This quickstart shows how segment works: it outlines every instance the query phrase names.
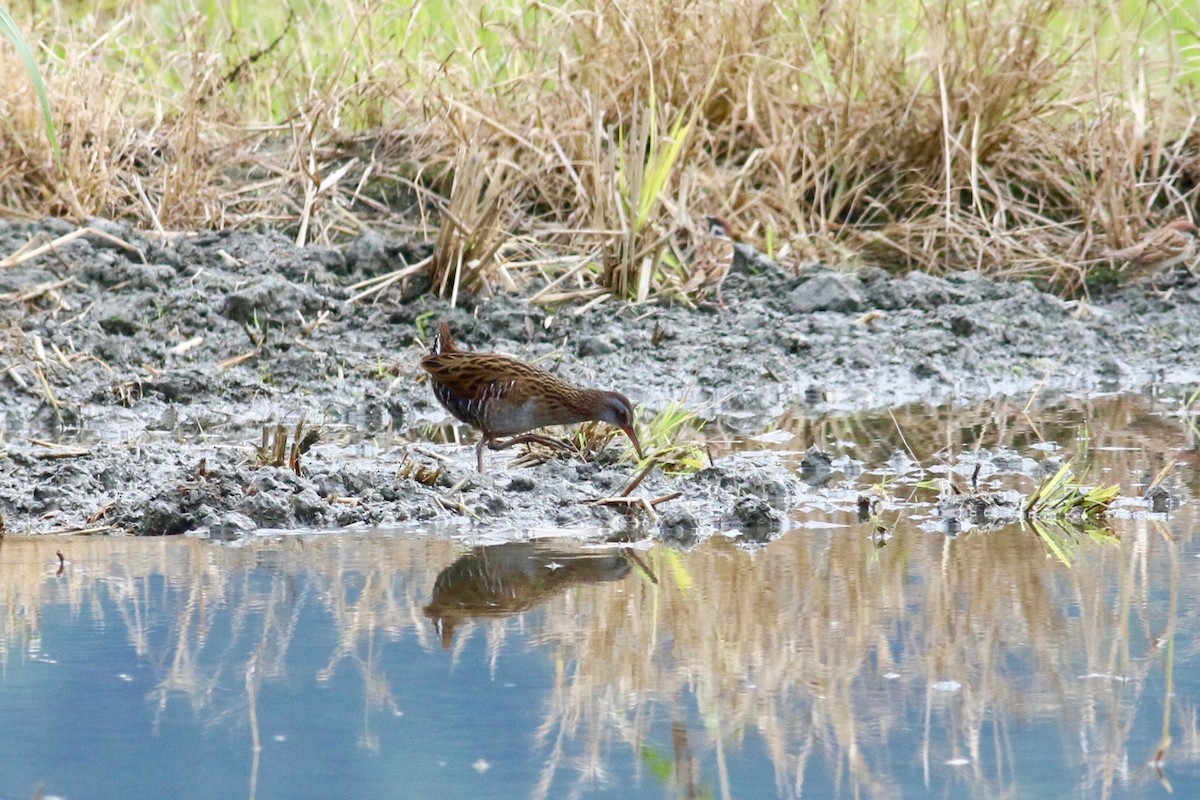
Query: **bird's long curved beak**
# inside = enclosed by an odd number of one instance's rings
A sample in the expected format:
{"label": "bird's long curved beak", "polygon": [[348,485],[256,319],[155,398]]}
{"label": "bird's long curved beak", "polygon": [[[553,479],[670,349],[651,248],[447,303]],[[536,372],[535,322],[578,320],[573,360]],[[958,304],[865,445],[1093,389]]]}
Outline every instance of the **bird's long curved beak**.
{"label": "bird's long curved beak", "polygon": [[630,427],[621,428],[630,440],[638,456],[639,460],[644,459],[644,456],[639,441],[631,425]]}

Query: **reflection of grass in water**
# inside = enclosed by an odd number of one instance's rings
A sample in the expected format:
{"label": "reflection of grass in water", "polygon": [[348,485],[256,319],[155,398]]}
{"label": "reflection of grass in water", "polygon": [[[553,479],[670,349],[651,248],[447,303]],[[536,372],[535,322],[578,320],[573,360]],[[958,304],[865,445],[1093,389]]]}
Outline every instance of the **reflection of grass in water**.
{"label": "reflection of grass in water", "polygon": [[1072,565],[1082,541],[1089,540],[1096,543],[1115,544],[1118,540],[1116,535],[1108,529],[1091,524],[1077,525],[1062,518],[1051,521],[1031,517],[1028,522],[1031,529],[1042,542],[1048,551],[1063,564],[1068,567]]}
{"label": "reflection of grass in water", "polygon": [[[1057,718],[1086,744],[1084,778],[1089,792],[1111,786],[1125,763],[1141,763],[1150,754],[1125,751],[1149,672],[1157,667],[1156,650],[1141,644],[1177,624],[1180,641],[1196,641],[1196,615],[1165,618],[1154,598],[1177,588],[1178,571],[1165,575],[1153,567],[1174,544],[1165,530],[1140,522],[1129,524],[1118,547],[1082,548],[1071,571],[1046,558],[1034,537],[996,534],[949,540],[898,526],[890,546],[876,551],[864,526],[790,536],[752,554],[720,539],[686,554],[659,546],[644,555],[646,578],[583,586],[552,597],[536,613],[461,624],[454,645],[460,659],[471,636],[487,636],[487,659],[502,659],[513,630],[525,631],[561,666],[547,698],[538,740],[546,764],[537,793],[550,797],[562,781],[583,786],[608,769],[615,742],[627,745],[636,759],[652,749],[681,776],[704,764],[723,786],[730,780],[728,748],[740,748],[749,734],[762,738],[783,794],[800,785],[815,761],[825,761],[863,795],[883,794],[896,785],[896,747],[936,763],[952,754],[965,755],[974,765],[956,775],[982,792],[1005,791],[1021,771],[1010,745],[1012,719]],[[155,697],[161,708],[182,699],[216,719],[247,716],[253,738],[259,687],[285,676],[301,608],[319,607],[339,632],[319,681],[347,668],[362,676],[364,715],[361,744],[377,748],[370,713],[404,705],[403,685],[380,658],[381,644],[412,634],[430,651],[442,646],[422,612],[438,570],[455,560],[453,543],[393,539],[287,538],[235,549],[182,539],[10,539],[0,545],[0,584],[5,608],[0,655],[6,660],[39,636],[40,608],[47,603],[68,604],[79,613],[102,614],[107,594],[139,658],[161,666]],[[668,753],[650,732],[681,720],[687,746]],[[923,729],[913,734],[914,706],[893,701],[899,691],[925,705]],[[216,646],[211,632],[228,624],[243,647]],[[152,643],[149,631],[163,629],[164,613],[172,635],[164,646]],[[963,684],[952,696],[928,688],[948,679]],[[53,577],[59,547],[71,562],[62,578]]]}
{"label": "reflection of grass in water", "polygon": [[[432,582],[434,568],[452,559],[453,542],[426,542],[393,549],[394,540],[358,540],[350,552],[332,537],[287,538],[260,546],[235,549],[184,538],[65,539],[58,537],[10,539],[0,542],[0,596],[4,609],[0,639],[0,667],[41,637],[40,610],[43,603],[59,603],[97,616],[114,607],[138,657],[160,666],[159,682],[152,694],[161,713],[172,701],[182,700],[219,718],[248,712],[253,725],[255,708],[246,705],[262,684],[285,677],[288,651],[296,635],[299,610],[316,602],[331,618],[340,638],[318,680],[330,680],[338,669],[351,668],[361,673],[367,709],[398,708],[378,655],[377,642],[412,634],[431,650],[438,642],[420,615],[421,591]],[[222,613],[230,613],[234,640],[217,653],[208,642]],[[151,631],[165,622],[172,632],[166,647],[151,646]],[[244,675],[244,695],[221,694],[230,674]],[[252,581],[249,568],[257,566],[272,573],[269,582]],[[69,560],[64,576],[54,578],[59,547]],[[305,594],[296,594],[297,574],[311,581]],[[374,740],[367,715],[362,736],[368,747]],[[152,580],[165,584],[153,598],[147,595]]]}
{"label": "reflection of grass in water", "polygon": [[[1124,395],[1091,399],[1063,398],[1033,414],[1024,412],[1024,402],[1004,398],[936,408],[920,405],[906,406],[889,411],[846,414],[811,413],[802,407],[792,408],[775,422],[776,427],[796,434],[796,440],[787,444],[789,448],[812,445],[836,454],[844,451],[846,442],[856,443],[851,455],[871,466],[885,461],[896,451],[911,453],[924,466],[944,461],[948,455],[973,452],[982,449],[1010,449],[1026,455],[1033,444],[1054,443],[1060,446],[1064,457],[1073,457],[1080,470],[1096,475],[1103,468],[1105,481],[1120,483],[1126,495],[1138,494],[1133,489],[1147,484],[1160,466],[1175,460],[1195,463],[1198,458],[1187,417],[1179,412],[1180,405],[1157,398]],[[1192,494],[1200,494],[1200,471],[1191,470],[1177,474]],[[704,432],[718,435],[715,424]]]}
{"label": "reflection of grass in water", "polygon": [[[588,591],[592,600],[575,599],[576,611],[597,623],[583,634],[552,614],[548,634],[564,663],[590,664],[587,675],[559,687],[542,732],[547,745],[566,737],[590,744],[604,740],[611,725],[629,742],[644,741],[656,717],[667,714],[678,694],[693,693],[707,732],[707,748],[738,741],[751,729],[763,737],[784,786],[797,785],[809,745],[818,741],[865,795],[890,785],[885,748],[903,743],[910,723],[904,709],[872,703],[872,687],[894,670],[913,691],[941,680],[958,680],[964,687],[949,704],[933,693],[922,746],[928,758],[939,759],[959,751],[978,766],[993,743],[1001,750],[1000,775],[1010,775],[1015,768],[1003,734],[987,735],[992,725],[1006,726],[1011,716],[1071,715],[1085,708],[1084,732],[1089,742],[1112,742],[1096,777],[1101,780],[1128,757],[1123,748],[1138,704],[1107,680],[1077,681],[1089,674],[1144,678],[1154,661],[1130,655],[1131,617],[1146,606],[1151,584],[1125,564],[1148,544],[1145,531],[1125,550],[1090,550],[1071,573],[1044,559],[1035,539],[1007,536],[973,537],[968,544],[910,533],[879,553],[878,568],[872,567],[870,537],[855,535],[805,542],[800,536],[777,542],[757,557],[728,546],[713,546],[688,555],[693,587],[685,591],[671,582],[669,569],[658,569],[660,587],[628,585],[626,596]],[[1035,667],[1033,679],[1010,673],[1013,658],[1029,658]],[[1075,599],[1081,606],[1081,619],[1070,619],[1064,608]],[[650,646],[621,646],[628,640],[643,644],[660,641],[669,652]],[[985,786],[1001,780],[995,775],[974,775]],[[589,744],[580,744],[578,752],[598,752]]]}

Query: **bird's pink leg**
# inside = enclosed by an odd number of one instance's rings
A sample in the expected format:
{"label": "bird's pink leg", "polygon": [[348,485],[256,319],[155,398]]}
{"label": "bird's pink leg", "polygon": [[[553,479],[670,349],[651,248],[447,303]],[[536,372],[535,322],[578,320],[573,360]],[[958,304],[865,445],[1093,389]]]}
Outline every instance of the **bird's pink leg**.
{"label": "bird's pink leg", "polygon": [[491,436],[486,435],[481,438],[476,447],[477,457],[477,469],[481,475],[484,471],[484,457],[483,453],[485,445],[489,443]]}
{"label": "bird's pink leg", "polygon": [[520,444],[531,443],[541,444],[546,446],[563,450],[567,452],[574,452],[574,448],[562,441],[540,434],[527,433],[502,441],[489,440],[488,447],[493,450],[503,449]]}
{"label": "bird's pink leg", "polygon": [[521,444],[534,443],[572,453],[576,452],[574,448],[565,442],[540,434],[527,433],[504,440],[498,440],[491,434],[484,435],[476,445],[478,473],[483,473],[484,449],[498,450]]}

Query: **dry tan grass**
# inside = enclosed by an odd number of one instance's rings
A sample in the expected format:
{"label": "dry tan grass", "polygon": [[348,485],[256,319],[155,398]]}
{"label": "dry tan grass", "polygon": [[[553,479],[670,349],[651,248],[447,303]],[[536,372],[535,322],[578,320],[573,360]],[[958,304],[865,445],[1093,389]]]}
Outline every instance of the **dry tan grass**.
{"label": "dry tan grass", "polygon": [[[266,223],[292,231],[300,241],[339,239],[373,226],[439,239],[435,286],[448,295],[463,281],[489,291],[540,278],[542,270],[509,273],[495,248],[519,234],[536,257],[593,255],[586,287],[642,299],[672,285],[673,242],[701,213],[721,213],[789,264],[811,257],[941,271],[967,269],[1044,277],[1073,289],[1108,247],[1122,247],[1165,217],[1194,213],[1200,176],[1200,140],[1193,115],[1200,12],[1190,5],[1093,4],[1077,0],[945,0],[907,5],[864,0],[784,6],[769,2],[630,0],[549,4],[444,0],[415,5],[305,4],[234,18],[231,11],[166,0],[111,8],[54,4],[20,21],[38,42],[65,151],[62,173],[54,169],[32,92],[15,57],[0,48],[0,76],[15,90],[0,100],[8,125],[0,134],[0,204],[11,213],[128,218],[150,228],[174,229]],[[481,250],[471,274],[444,281],[459,254]],[[449,222],[468,199],[479,219]],[[646,181],[648,168],[667,155],[665,174]]]}

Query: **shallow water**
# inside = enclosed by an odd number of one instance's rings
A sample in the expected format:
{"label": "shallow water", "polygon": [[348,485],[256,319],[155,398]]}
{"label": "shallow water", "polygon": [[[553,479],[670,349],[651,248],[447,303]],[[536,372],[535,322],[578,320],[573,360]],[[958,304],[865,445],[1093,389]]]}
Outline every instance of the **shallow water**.
{"label": "shallow water", "polygon": [[[781,420],[775,442],[710,431],[712,447],[794,449],[816,442],[842,459],[795,514],[791,531],[765,544],[730,535],[684,550],[648,542],[625,548],[560,537],[491,545],[485,535],[413,530],[263,535],[226,544],[189,538],[9,537],[0,542],[0,714],[6,734],[0,797],[166,797],[913,797],[1167,797],[1200,796],[1200,554],[1189,420],[1170,399],[1110,398],[1064,402],[1035,415],[995,404],[870,416]],[[933,507],[938,477],[969,486],[975,462],[986,461],[975,490],[1030,489],[1043,465],[1072,457],[1096,482],[1117,483],[1135,499],[1167,460],[1182,461],[1164,483],[1183,505],[1168,514],[1149,514],[1139,501],[1122,502],[1104,525],[971,528],[949,537]],[[870,519],[858,520],[854,498],[878,484],[889,498]]]}

